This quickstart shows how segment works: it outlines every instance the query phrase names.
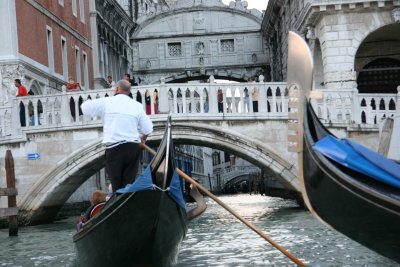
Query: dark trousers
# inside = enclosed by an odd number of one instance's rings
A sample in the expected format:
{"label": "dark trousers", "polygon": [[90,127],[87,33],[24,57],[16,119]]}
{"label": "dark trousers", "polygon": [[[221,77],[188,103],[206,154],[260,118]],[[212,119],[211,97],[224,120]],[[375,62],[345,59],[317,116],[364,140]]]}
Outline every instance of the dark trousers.
{"label": "dark trousers", "polygon": [[25,127],[26,125],[25,108],[24,106],[21,102],[20,107],[20,123],[22,127]]}
{"label": "dark trousers", "polygon": [[218,101],[218,111],[219,113],[223,113],[223,103],[219,103]]}
{"label": "dark trousers", "polygon": [[258,112],[258,101],[253,101],[253,112]]}
{"label": "dark trousers", "polygon": [[106,150],[106,169],[112,185],[113,191],[114,192],[119,189],[124,187],[128,184],[133,183],[136,177],[138,169],[141,150],[138,143],[124,143]]}

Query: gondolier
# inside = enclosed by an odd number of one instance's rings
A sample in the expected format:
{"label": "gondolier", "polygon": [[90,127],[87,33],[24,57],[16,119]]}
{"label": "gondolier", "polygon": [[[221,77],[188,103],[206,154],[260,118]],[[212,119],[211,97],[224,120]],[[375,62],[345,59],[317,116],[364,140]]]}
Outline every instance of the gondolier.
{"label": "gondolier", "polygon": [[[92,117],[97,116],[102,117],[104,122],[103,129],[103,143],[106,147],[106,168],[112,184],[113,192],[134,181],[137,173],[141,149],[139,143],[145,143],[147,137],[153,130],[153,126],[151,120],[145,113],[141,104],[134,100],[129,96],[131,84],[125,80],[121,80],[116,84],[114,97],[106,97],[94,100],[88,100],[83,103],[81,107],[83,114]],[[140,128],[143,135],[139,135],[138,126]]]}

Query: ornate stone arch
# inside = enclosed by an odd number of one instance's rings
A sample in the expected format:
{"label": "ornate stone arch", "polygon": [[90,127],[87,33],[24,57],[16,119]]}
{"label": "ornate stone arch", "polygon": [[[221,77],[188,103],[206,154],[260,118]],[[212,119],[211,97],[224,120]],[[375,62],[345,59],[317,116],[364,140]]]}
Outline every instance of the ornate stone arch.
{"label": "ornate stone arch", "polygon": [[33,79],[29,82],[29,84],[27,90],[30,91],[31,91],[35,94],[33,95],[39,95],[43,94],[43,88],[42,90],[43,85],[40,84],[37,80]]}

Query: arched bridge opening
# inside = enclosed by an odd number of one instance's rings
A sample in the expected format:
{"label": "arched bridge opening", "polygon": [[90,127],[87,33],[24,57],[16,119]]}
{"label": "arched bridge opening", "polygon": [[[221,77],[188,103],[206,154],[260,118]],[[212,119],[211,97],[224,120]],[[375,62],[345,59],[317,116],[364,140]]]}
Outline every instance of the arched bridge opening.
{"label": "arched bridge opening", "polygon": [[[101,143],[101,139],[98,139],[72,154],[67,156],[52,169],[47,171],[32,187],[25,197],[19,202],[19,207],[22,213],[30,224],[35,224],[53,221],[59,210],[73,193],[89,178],[105,166],[104,148]],[[195,123],[173,122],[173,138],[175,144],[184,144],[209,147],[229,152],[238,156],[263,169],[268,169],[275,174],[287,190],[298,196],[300,191],[298,186],[296,170],[295,166],[284,159],[269,149],[260,142],[252,140],[245,136],[237,132],[224,130],[214,126],[204,123]],[[153,133],[148,141],[149,145],[157,145],[162,139],[164,132],[164,122],[156,122]]]}

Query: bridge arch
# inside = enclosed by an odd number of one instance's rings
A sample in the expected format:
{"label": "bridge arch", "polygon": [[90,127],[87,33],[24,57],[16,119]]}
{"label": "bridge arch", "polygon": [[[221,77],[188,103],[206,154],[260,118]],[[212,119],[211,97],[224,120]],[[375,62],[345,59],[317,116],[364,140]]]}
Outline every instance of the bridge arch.
{"label": "bridge arch", "polygon": [[[101,139],[98,139],[71,154],[57,164],[54,168],[47,171],[32,187],[19,204],[19,208],[22,214],[30,224],[42,223],[52,221],[62,206],[77,188],[98,171],[105,166],[104,148],[101,143]],[[173,136],[175,144],[185,144],[203,146],[224,150],[237,155],[259,167],[268,169],[273,172],[284,186],[295,194],[299,191],[299,186],[297,180],[297,172],[296,167],[275,153],[264,144],[258,141],[251,140],[242,134],[232,130],[228,130],[205,123],[190,123],[177,121],[173,123]],[[162,138],[164,133],[164,122],[159,121],[155,123],[154,132],[151,136],[148,141],[150,145],[158,143]]]}

